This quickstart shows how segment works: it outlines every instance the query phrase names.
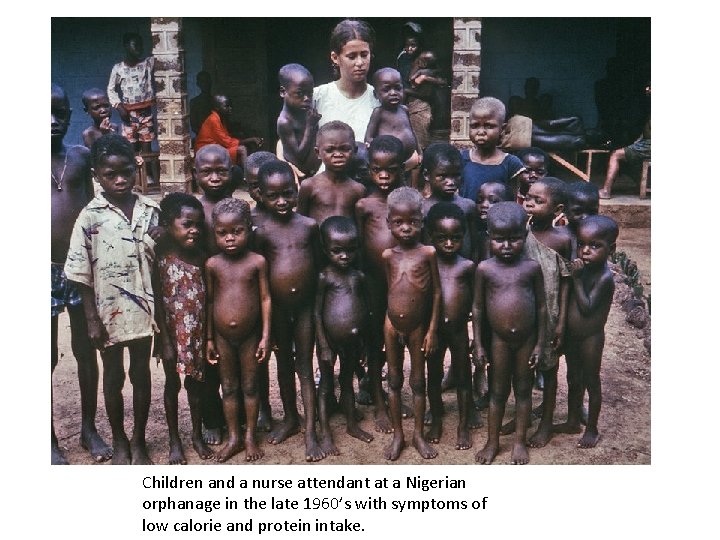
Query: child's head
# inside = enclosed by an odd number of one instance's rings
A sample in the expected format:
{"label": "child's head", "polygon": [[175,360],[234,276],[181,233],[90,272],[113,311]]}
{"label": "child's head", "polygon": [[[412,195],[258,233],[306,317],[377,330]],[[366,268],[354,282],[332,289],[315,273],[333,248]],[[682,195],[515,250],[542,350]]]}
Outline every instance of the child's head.
{"label": "child's head", "polygon": [[349,166],[355,150],[355,135],[353,129],[347,124],[339,120],[335,120],[325,123],[318,131],[316,145],[317,152],[327,171],[335,173],[346,172]]}
{"label": "child's head", "polygon": [[197,73],[196,78],[196,84],[197,86],[203,94],[208,94],[211,92],[212,80],[209,72],[203,70]]}
{"label": "child's head", "polygon": [[127,57],[131,59],[139,59],[143,53],[143,41],[141,35],[135,32],[128,32],[122,35],[122,40],[123,46],[126,52]]}
{"label": "child's head", "polygon": [[514,199],[510,186],[501,182],[492,181],[481,184],[478,190],[476,200],[476,204],[480,220],[487,221],[487,213],[490,207],[497,203],[505,201],[513,201]]}
{"label": "child's head", "polygon": [[135,155],[133,145],[123,136],[113,133],[109,133],[97,139],[92,145],[91,154],[92,172],[107,197],[114,198],[123,198],[132,194],[132,189],[135,183],[136,173]]}
{"label": "child's head", "polygon": [[554,177],[545,177],[539,179],[531,185],[524,203],[524,208],[528,215],[536,221],[542,222],[551,221],[562,213],[566,205],[567,197],[566,183]]}
{"label": "child's head", "polygon": [[487,150],[495,149],[499,144],[505,125],[506,107],[499,99],[492,97],[484,97],[475,101],[472,106],[470,112],[469,135],[470,139],[477,148]]}
{"label": "child's head", "polygon": [[373,76],[374,93],[380,102],[382,107],[386,109],[396,109],[402,104],[404,95],[403,90],[402,78],[400,72],[393,68],[388,67],[377,70]]}
{"label": "child's head", "polygon": [[368,147],[363,143],[359,143],[356,141],[354,157],[352,159],[348,171],[350,176],[367,187],[371,186],[372,182],[369,170],[369,154]]}
{"label": "child's head", "polygon": [[230,195],[230,191],[232,184],[232,162],[228,150],[220,145],[215,144],[211,144],[202,147],[196,152],[193,170],[193,173],[200,188],[207,197],[217,200]]}
{"label": "child's head", "polygon": [[585,266],[594,266],[603,265],[607,260],[608,256],[614,252],[619,231],[618,225],[613,219],[606,216],[598,215],[591,215],[579,222],[577,229],[577,256],[582,259]]}
{"label": "child's head", "polygon": [[404,148],[403,144],[397,137],[390,135],[380,135],[372,140],[368,149],[369,159],[369,170],[372,182],[381,192],[389,192],[402,183],[404,167],[403,157],[404,153]]}
{"label": "child's head", "polygon": [[599,188],[590,182],[580,181],[570,183],[566,186],[567,192],[567,203],[565,213],[568,220],[568,224],[571,229],[576,230],[579,222],[591,215],[597,215],[599,211]]}
{"label": "child's head", "polygon": [[420,44],[418,36],[412,35],[407,35],[404,40],[404,45],[403,49],[408,56],[414,57],[418,52],[420,48]]}
{"label": "child's head", "polygon": [[354,221],[344,216],[331,216],[323,221],[320,227],[320,232],[324,251],[331,265],[341,270],[349,268],[355,260],[359,247],[359,241],[358,232]]}
{"label": "child's head", "polygon": [[527,231],[526,225],[527,221],[527,215],[521,206],[514,202],[499,202],[491,207],[488,211],[488,232],[490,243],[490,252],[499,260],[505,262],[512,262],[521,256],[525,242]]}
{"label": "child's head", "polygon": [[425,218],[425,224],[430,235],[431,242],[439,256],[444,257],[451,257],[458,253],[462,247],[463,240],[467,226],[467,221],[463,211],[460,207],[453,203],[442,201],[433,205],[428,212]]}
{"label": "child's head", "polygon": [[404,41],[404,49],[405,53],[413,57],[422,49],[422,28],[420,24],[411,21],[404,24],[402,28],[402,33]]}
{"label": "child's head", "polygon": [[283,99],[286,107],[295,110],[308,110],[312,107],[313,101],[313,94],[314,80],[312,74],[302,65],[294,63],[284,65],[279,71],[278,76],[280,87],[280,95]]}
{"label": "child's head", "polygon": [[516,155],[523,162],[524,168],[519,176],[519,190],[521,194],[526,195],[531,184],[535,182],[538,178],[546,177],[549,158],[545,151],[536,147],[530,147],[519,150]]}
{"label": "child's head", "polygon": [[97,125],[103,120],[111,116],[112,110],[107,94],[104,90],[97,88],[91,88],[82,93],[82,98],[83,108]]}
{"label": "child's head", "polygon": [[204,224],[204,217],[203,206],[197,198],[189,194],[178,192],[174,192],[167,195],[161,200],[159,222],[166,228],[168,240],[182,250],[192,250],[198,247]]}
{"label": "child's head", "polygon": [[261,166],[268,162],[278,160],[277,156],[267,151],[258,151],[249,155],[246,160],[244,170],[245,181],[247,185],[248,192],[252,199],[257,203],[261,203],[259,188],[258,174]]}
{"label": "child's head", "polygon": [[336,77],[353,82],[362,82],[366,81],[375,42],[375,34],[373,28],[364,21],[352,19],[345,19],[337,24],[331,33],[330,40],[330,57]]}
{"label": "child's head", "polygon": [[67,95],[61,87],[53,83],[51,86],[51,142],[52,146],[61,145],[68,128],[72,111],[69,102]]}
{"label": "child's head", "polygon": [[433,143],[427,147],[423,154],[422,169],[426,181],[429,185],[433,196],[446,199],[451,198],[456,194],[460,187],[462,170],[462,159],[460,151],[455,147],[448,143]]}
{"label": "child's head", "polygon": [[423,200],[422,196],[416,189],[406,186],[402,186],[392,191],[387,197],[388,215],[387,220],[388,226],[393,237],[401,244],[413,244],[419,241],[422,228],[422,204]]}
{"label": "child's head", "polygon": [[289,218],[292,213],[292,209],[296,206],[298,193],[294,174],[288,163],[280,160],[275,160],[263,164],[260,168],[258,174],[258,178],[260,195],[264,208],[277,217],[284,218]]}
{"label": "child's head", "polygon": [[227,255],[238,255],[243,253],[248,245],[252,228],[250,205],[244,200],[228,197],[218,202],[214,207],[212,213],[212,221],[216,244],[221,251]]}

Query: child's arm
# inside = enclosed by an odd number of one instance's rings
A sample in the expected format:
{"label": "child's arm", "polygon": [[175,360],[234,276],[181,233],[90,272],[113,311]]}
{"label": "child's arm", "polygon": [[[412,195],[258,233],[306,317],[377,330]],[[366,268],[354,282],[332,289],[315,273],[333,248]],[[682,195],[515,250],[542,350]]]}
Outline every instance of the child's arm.
{"label": "child's arm", "polygon": [[317,345],[317,355],[319,363],[330,365],[332,362],[332,353],[326,335],[322,315],[324,303],[324,299],[327,285],[326,277],[324,272],[320,272],[319,276],[314,308],[316,341]]}
{"label": "child's arm", "polygon": [[546,336],[547,314],[543,276],[542,272],[538,264],[533,261],[536,270],[533,277],[533,285],[535,298],[536,310],[537,338],[536,344],[529,360],[529,367],[534,368],[540,360],[542,355],[542,346],[545,342]]}
{"label": "child's arm", "polygon": [[467,216],[467,225],[470,229],[471,259],[476,265],[480,259],[480,240],[478,232],[479,227],[478,226],[479,217],[476,205],[473,203],[470,211]]}
{"label": "child's arm", "polygon": [[310,208],[313,189],[314,177],[306,180],[301,183],[299,188],[297,205],[296,209],[297,213],[308,217]]}
{"label": "child's arm", "polygon": [[439,324],[442,303],[441,282],[439,274],[435,249],[431,246],[424,247],[428,254],[428,261],[430,267],[433,285],[433,293],[432,314],[426,335],[423,341],[423,345],[421,350],[425,353],[426,358],[433,354],[437,348],[437,331]]}
{"label": "child's arm", "polygon": [[97,349],[102,351],[109,337],[107,331],[100,318],[96,307],[94,288],[79,282],[74,282],[78,288],[81,294],[83,308],[87,323],[88,332],[88,336],[92,345]]}
{"label": "child's arm", "polygon": [[569,277],[560,277],[559,304],[559,311],[558,322],[555,330],[555,334],[552,340],[552,345],[555,350],[560,350],[563,344],[567,315],[567,306],[569,293],[570,281]]}
{"label": "child's arm", "polygon": [[267,263],[264,257],[261,257],[261,262],[258,266],[259,288],[261,306],[262,328],[262,335],[255,355],[259,363],[263,362],[268,358],[270,351],[269,342],[270,344],[270,334],[272,310]]}
{"label": "child's arm", "polygon": [[314,108],[306,113],[306,119],[302,139],[298,141],[291,123],[284,119],[283,114],[278,118],[277,125],[277,132],[283,146],[283,155],[286,160],[298,166],[302,166],[308,158],[310,153],[314,151],[320,115]]}
{"label": "child's arm", "polygon": [[380,125],[381,107],[377,107],[373,109],[366,131],[364,138],[364,142],[368,145],[372,142],[373,139],[377,136]]}
{"label": "child's arm", "polygon": [[162,289],[159,276],[159,271],[157,263],[153,265],[152,282],[154,295],[155,313],[155,320],[159,330],[159,336],[162,346],[161,357],[164,361],[168,361],[172,363],[176,363],[177,353],[171,337],[168,331],[166,320],[164,304],[162,294]]}
{"label": "child's arm", "polygon": [[474,348],[474,362],[477,368],[482,368],[487,362],[488,358],[483,346],[481,338],[481,325],[483,320],[485,307],[484,294],[485,280],[482,262],[478,267],[475,273],[475,279],[472,310],[472,321]]}
{"label": "child's arm", "polygon": [[219,357],[215,347],[214,340],[214,269],[210,259],[208,260],[205,267],[206,285],[206,327],[205,331],[206,341],[206,358],[208,363],[213,364],[217,364]]}
{"label": "child's arm", "polygon": [[584,263],[579,258],[572,261],[571,266],[571,272],[575,297],[580,313],[585,316],[589,316],[610,300],[611,302],[614,289],[614,283],[611,275],[604,272],[594,284],[589,291],[586,291],[583,283],[582,276],[584,269]]}

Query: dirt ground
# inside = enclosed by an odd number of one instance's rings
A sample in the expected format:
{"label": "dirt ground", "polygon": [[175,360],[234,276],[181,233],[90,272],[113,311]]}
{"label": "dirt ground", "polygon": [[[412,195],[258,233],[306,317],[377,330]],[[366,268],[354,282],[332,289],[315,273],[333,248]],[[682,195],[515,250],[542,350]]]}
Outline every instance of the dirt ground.
{"label": "dirt ground", "polygon": [[[606,342],[602,368],[603,402],[599,425],[601,439],[596,448],[583,450],[575,448],[579,435],[557,435],[543,449],[530,449],[530,459],[532,464],[649,464],[651,460],[650,409],[650,355],[643,345],[641,332],[625,322],[625,313],[614,303],[606,328]],[[79,394],[75,362],[70,349],[69,319],[64,313],[60,319],[60,361],[53,377],[54,413],[57,436],[68,460],[73,464],[95,464],[79,443],[80,417]],[[476,450],[483,446],[487,437],[486,427],[473,431],[473,449],[461,451],[454,449],[457,412],[455,395],[453,391],[443,394],[446,411],[443,437],[438,447],[439,455],[435,460],[423,460],[412,447],[405,448],[397,464],[473,464]],[[326,464],[383,464],[382,451],[392,435],[376,433],[373,442],[364,443],[345,435],[345,420],[337,414],[331,423],[340,455],[329,457],[319,463]],[[147,438],[150,454],[156,464],[167,464],[168,438],[162,399],[164,375],[161,367],[152,362],[153,391]],[[621,231],[617,250],[624,251],[638,264],[646,294],[650,292],[650,229],[628,229]],[[297,434],[278,446],[268,444],[261,433],[260,440],[265,456],[258,464],[282,464],[305,463],[303,437]],[[189,464],[209,463],[199,459],[190,445],[190,421],[184,389],[180,395],[180,427]],[[558,397],[555,422],[563,421],[567,411],[567,386],[565,380],[565,362],[561,360]],[[110,443],[110,431],[104,408],[101,380],[98,401],[97,427],[104,439]],[[512,436],[501,438],[501,451],[494,463],[509,463]],[[132,430],[131,385],[127,381],[124,390],[126,398],[126,431]],[[274,418],[280,418],[282,409],[276,385],[271,382],[271,402]],[[374,433],[371,407],[358,406],[365,415],[360,427]],[[408,442],[412,429],[412,419],[404,420],[405,437]],[[506,412],[506,420],[515,412],[511,396]],[[243,453],[227,462],[235,464],[245,464]],[[541,402],[541,392],[535,390],[533,396],[534,407]],[[271,381],[274,381],[275,358],[271,358]],[[409,402],[410,392],[405,382],[404,401]],[[487,411],[482,411],[481,416],[486,422]],[[531,435],[538,424],[535,420],[531,429]]]}

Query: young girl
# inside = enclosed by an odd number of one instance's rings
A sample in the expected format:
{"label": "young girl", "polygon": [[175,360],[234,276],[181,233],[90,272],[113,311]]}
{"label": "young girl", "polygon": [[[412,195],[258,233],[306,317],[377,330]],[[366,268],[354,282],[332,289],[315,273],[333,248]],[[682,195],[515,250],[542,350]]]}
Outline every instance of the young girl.
{"label": "young girl", "polygon": [[206,363],[204,342],[206,289],[202,270],[205,256],[201,248],[204,215],[202,205],[195,197],[182,193],[170,193],[161,202],[160,222],[166,229],[163,245],[158,249],[155,278],[156,311],[162,346],[161,353],[166,379],[164,393],[164,402],[170,438],[169,464],[187,464],[178,430],[178,395],[180,388],[180,373],[184,374],[192,425],[192,444],[201,459],[208,459],[214,455],[202,439],[200,399]]}

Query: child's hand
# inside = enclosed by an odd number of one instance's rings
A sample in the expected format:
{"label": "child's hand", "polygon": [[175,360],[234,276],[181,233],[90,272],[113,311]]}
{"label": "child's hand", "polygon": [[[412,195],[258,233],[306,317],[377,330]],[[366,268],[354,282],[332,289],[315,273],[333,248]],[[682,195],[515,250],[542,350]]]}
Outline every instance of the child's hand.
{"label": "child's hand", "polygon": [[314,107],[309,109],[306,116],[306,120],[308,125],[314,126],[318,124],[322,116]]}
{"label": "child's hand", "polygon": [[105,344],[109,337],[107,331],[99,318],[100,317],[92,317],[87,319],[88,335],[89,339],[93,347],[101,351],[105,349]]}
{"label": "child's hand", "polygon": [[219,357],[215,347],[213,339],[208,339],[206,346],[206,356],[208,363],[214,365],[218,363]]}
{"label": "child's hand", "polygon": [[426,358],[435,353],[437,349],[437,343],[436,334],[433,332],[428,332],[425,337],[422,344],[421,350],[424,354]]}
{"label": "child's hand", "polygon": [[259,343],[256,352],[255,356],[259,364],[265,361],[269,355],[268,338],[262,338]]}
{"label": "child's hand", "polygon": [[584,262],[579,258],[575,258],[570,264],[570,271],[573,278],[576,278],[580,276],[584,267]]}
{"label": "child's hand", "polygon": [[110,121],[110,117],[105,117],[101,122],[99,126],[99,128],[103,133],[107,133],[112,132],[114,131]]}
{"label": "child's hand", "polygon": [[129,113],[126,109],[122,103],[117,105],[117,110],[121,119],[124,123],[129,124],[131,119]]}

